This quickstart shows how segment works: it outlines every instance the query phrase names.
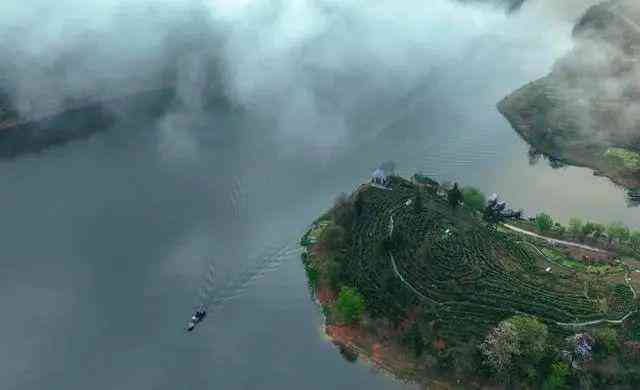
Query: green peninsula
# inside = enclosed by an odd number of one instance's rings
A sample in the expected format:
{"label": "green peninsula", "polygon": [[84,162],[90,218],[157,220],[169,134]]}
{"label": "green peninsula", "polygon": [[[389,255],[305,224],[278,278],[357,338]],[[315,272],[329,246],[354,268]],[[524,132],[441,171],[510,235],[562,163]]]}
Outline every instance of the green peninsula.
{"label": "green peninsula", "polygon": [[[303,258],[310,285],[326,316],[326,334],[349,356],[358,356],[405,379],[452,388],[499,388],[506,383],[521,388],[540,388],[552,380],[570,387],[587,378],[598,388],[605,383],[615,383],[625,389],[640,385],[640,366],[632,359],[626,359],[637,342],[640,347],[640,327],[635,282],[630,265],[617,259],[578,267],[562,265],[559,245],[507,229],[505,225],[485,222],[480,211],[458,202],[432,180],[423,185],[392,175],[384,184],[362,184],[353,194],[341,196],[331,210],[317,220],[301,240],[306,249]],[[614,372],[604,373],[603,364],[615,364]]]}

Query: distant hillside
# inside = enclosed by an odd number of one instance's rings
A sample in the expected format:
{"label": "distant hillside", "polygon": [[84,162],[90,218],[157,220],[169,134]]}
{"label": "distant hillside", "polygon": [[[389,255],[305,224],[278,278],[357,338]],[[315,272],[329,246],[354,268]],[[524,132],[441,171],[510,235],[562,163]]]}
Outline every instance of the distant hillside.
{"label": "distant hillside", "polygon": [[458,0],[458,1],[471,4],[476,3],[489,3],[494,4],[497,6],[505,8],[507,11],[512,12],[516,11],[522,7],[522,5],[528,0]]}
{"label": "distant hillside", "polygon": [[134,76],[130,75],[99,75],[87,81],[82,90],[69,90],[64,81],[56,82],[56,78],[52,76],[26,99],[12,84],[13,80],[1,80],[0,87],[0,158],[12,158],[27,153],[38,152],[52,146],[87,137],[95,133],[109,129],[117,121],[142,119],[149,120],[157,119],[169,109],[205,110],[221,103],[224,98],[221,91],[217,63],[214,58],[208,58],[201,79],[193,80],[186,78],[176,66],[169,66],[160,72]]}
{"label": "distant hillside", "polygon": [[518,133],[538,151],[571,164],[590,167],[611,178],[616,182],[630,188],[640,187],[640,170],[616,158],[611,158],[610,148],[625,149],[631,156],[640,150],[640,2],[626,0],[604,2],[590,8],[575,26],[573,33],[576,43],[575,49],[558,61],[549,75],[526,85],[514,92],[498,103],[498,108]]}
{"label": "distant hillside", "polygon": [[5,100],[4,110],[0,112],[0,159],[14,158],[24,154],[40,152],[52,146],[64,144],[76,140],[85,138],[110,128],[118,121],[129,120],[147,120],[163,113],[175,98],[174,88],[160,88],[153,90],[142,90],[112,97],[104,97],[83,101],[71,102],[54,110],[37,112],[30,116],[20,115],[12,109],[11,103]]}

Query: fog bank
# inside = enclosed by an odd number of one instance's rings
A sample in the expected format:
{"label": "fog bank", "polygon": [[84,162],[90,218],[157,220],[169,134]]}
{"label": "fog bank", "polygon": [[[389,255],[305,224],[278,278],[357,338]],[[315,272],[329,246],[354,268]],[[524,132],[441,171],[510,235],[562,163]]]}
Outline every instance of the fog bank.
{"label": "fog bank", "polygon": [[[557,56],[569,50],[571,42],[567,33],[586,6],[582,1],[529,0],[517,13],[506,14],[503,2],[459,2],[443,0],[394,2],[351,0],[299,0],[279,1],[185,0],[128,2],[121,0],[99,0],[89,3],[78,0],[62,0],[53,4],[47,0],[23,1],[0,4],[0,46],[11,60],[1,66],[1,88],[9,93],[16,109],[23,115],[54,109],[91,97],[116,96],[133,91],[176,86],[179,98],[169,120],[162,120],[162,131],[175,137],[173,128],[189,125],[188,121],[175,121],[176,116],[205,112],[207,96],[223,95],[234,105],[274,124],[277,144],[295,144],[306,150],[329,148],[374,135],[386,126],[389,119],[416,94],[443,94],[429,89],[449,64],[464,61],[479,40],[507,40],[516,45],[539,33],[536,41],[549,47],[550,56]],[[187,150],[194,149],[190,140],[177,142]],[[463,84],[467,75],[457,75]]]}

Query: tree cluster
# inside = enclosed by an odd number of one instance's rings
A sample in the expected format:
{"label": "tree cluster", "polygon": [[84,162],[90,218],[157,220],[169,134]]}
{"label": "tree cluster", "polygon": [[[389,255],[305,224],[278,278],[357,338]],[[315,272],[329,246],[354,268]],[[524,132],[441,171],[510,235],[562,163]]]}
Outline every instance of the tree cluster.
{"label": "tree cluster", "polygon": [[552,218],[552,217],[547,214],[543,213],[538,213],[535,218],[535,222],[536,226],[540,232],[545,233],[549,232],[552,228],[554,226],[554,222]]}
{"label": "tree cluster", "polygon": [[480,346],[480,351],[485,358],[485,362],[499,374],[506,374],[514,369],[528,370],[541,360],[547,348],[548,331],[546,326],[535,317],[526,315],[518,315],[503,321],[490,331],[484,341]]}
{"label": "tree cluster", "polygon": [[462,189],[462,197],[464,206],[471,210],[476,211],[483,211],[487,205],[487,201],[484,194],[478,189],[473,187],[467,186]]}
{"label": "tree cluster", "polygon": [[447,191],[447,200],[450,206],[454,209],[458,208],[461,205],[463,198],[462,192],[460,190],[457,183],[454,183],[454,187]]}
{"label": "tree cluster", "polygon": [[331,215],[335,223],[340,226],[344,228],[345,230],[350,231],[352,227],[354,221],[355,213],[355,208],[353,203],[350,197],[346,193],[342,193],[337,196],[334,202],[334,206],[331,211]]}
{"label": "tree cluster", "polygon": [[[600,326],[563,338],[557,333],[552,335],[544,324],[534,316],[526,315],[517,315],[501,322],[490,330],[478,348],[484,365],[490,369],[489,375],[495,375],[503,381],[521,385],[528,384],[526,388],[539,388],[548,390],[577,388],[584,389],[611,388],[615,385],[633,386],[619,388],[637,388],[640,383],[640,371],[635,366],[640,359],[640,342],[633,339],[622,342],[621,337],[614,327]],[[633,318],[632,323],[635,328],[639,327],[638,318]],[[608,366],[606,370],[598,369],[602,365]]]}

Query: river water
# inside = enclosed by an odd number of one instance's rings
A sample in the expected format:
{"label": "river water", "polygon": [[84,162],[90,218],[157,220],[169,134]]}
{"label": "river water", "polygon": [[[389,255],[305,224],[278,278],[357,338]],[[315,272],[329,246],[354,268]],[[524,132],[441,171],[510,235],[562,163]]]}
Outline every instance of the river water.
{"label": "river water", "polygon": [[[258,121],[249,113],[224,106],[181,126],[166,126],[173,118],[135,118],[87,139],[0,163],[0,202],[4,206],[0,223],[2,249],[0,303],[5,317],[0,324],[0,387],[4,389],[172,389],[181,388],[252,389],[413,388],[364,365],[346,362],[321,332],[322,318],[309,293],[295,242],[308,224],[331,205],[336,194],[354,189],[382,161],[393,160],[405,176],[420,170],[440,180],[454,180],[500,194],[511,203],[532,213],[543,210],[563,221],[574,215],[605,222],[619,220],[640,228],[640,209],[626,207],[623,190],[581,168],[553,169],[543,162],[530,166],[526,147],[495,109],[495,103],[513,89],[548,72],[553,61],[566,47],[550,51],[549,43],[570,32],[570,24],[551,32],[542,22],[534,31],[517,34],[496,33],[476,37],[465,56],[434,70],[434,77],[406,101],[377,110],[371,135],[343,145],[312,148],[294,143],[284,145],[270,130],[274,123]],[[210,315],[193,334],[185,334],[183,328],[195,305],[209,303]],[[526,7],[520,16],[504,19],[512,28],[530,18]]]}

